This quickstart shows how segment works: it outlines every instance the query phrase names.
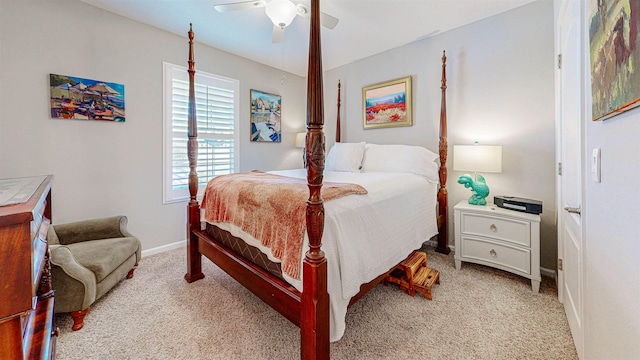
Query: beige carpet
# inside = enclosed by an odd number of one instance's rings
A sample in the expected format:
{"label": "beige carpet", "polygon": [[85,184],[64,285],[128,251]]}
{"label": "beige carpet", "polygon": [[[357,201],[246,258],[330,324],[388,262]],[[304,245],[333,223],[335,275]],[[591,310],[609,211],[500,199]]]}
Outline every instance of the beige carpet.
{"label": "beige carpet", "polygon": [[[441,285],[434,285],[432,302],[419,295],[411,297],[394,285],[376,287],[348,310],[346,333],[341,340],[331,345],[332,359],[578,359],[562,306],[558,301],[555,281],[544,277],[538,295],[532,294],[529,280],[505,272],[477,265],[464,263],[460,272],[454,269],[453,254],[446,256],[427,248],[428,265],[441,271]],[[188,284],[182,279],[186,268],[185,249],[179,249],[143,258],[133,279],[123,281],[95,304],[85,320],[84,328],[76,332],[71,331],[72,320],[68,314],[56,315],[57,326],[61,329],[57,344],[57,359],[297,359],[299,355],[299,329],[258,299],[209,261],[203,260],[204,279]]]}

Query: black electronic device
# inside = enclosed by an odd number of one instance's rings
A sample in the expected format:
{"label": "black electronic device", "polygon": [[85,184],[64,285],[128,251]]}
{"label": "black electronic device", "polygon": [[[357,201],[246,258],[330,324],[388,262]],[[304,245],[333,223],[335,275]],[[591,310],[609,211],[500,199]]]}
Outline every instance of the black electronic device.
{"label": "black electronic device", "polygon": [[501,196],[494,196],[494,204],[499,207],[512,210],[529,213],[536,214],[540,214],[542,211],[542,201],[524,198],[509,196],[499,195]]}

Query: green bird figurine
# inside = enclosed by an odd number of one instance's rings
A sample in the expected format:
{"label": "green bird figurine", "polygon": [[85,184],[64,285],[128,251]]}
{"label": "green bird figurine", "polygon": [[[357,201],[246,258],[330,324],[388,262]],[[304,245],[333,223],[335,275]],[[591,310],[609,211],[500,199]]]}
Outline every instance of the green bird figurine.
{"label": "green bird figurine", "polygon": [[469,204],[478,205],[486,205],[487,203],[486,198],[489,194],[489,188],[487,185],[483,176],[477,173],[477,179],[478,180],[474,181],[471,175],[466,174],[461,176],[460,176],[457,182],[464,185],[466,188],[470,188],[472,192],[472,196],[468,200]]}

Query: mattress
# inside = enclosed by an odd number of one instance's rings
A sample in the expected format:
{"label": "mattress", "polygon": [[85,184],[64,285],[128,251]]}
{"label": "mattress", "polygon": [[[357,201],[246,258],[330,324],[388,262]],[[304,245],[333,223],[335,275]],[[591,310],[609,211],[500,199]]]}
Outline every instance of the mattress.
{"label": "mattress", "polygon": [[[330,297],[330,338],[332,342],[340,339],[344,333],[346,312],[350,299],[359,292],[360,286],[369,282],[393,267],[437,233],[436,215],[437,185],[420,175],[404,173],[372,173],[324,172],[324,182],[356,183],[367,189],[368,195],[351,195],[325,202],[325,227],[322,242],[322,247],[328,262],[328,290]],[[264,254],[269,261],[275,263],[280,262],[259,241],[230,223],[211,223],[232,236],[243,239],[245,243],[257,249]],[[306,168],[292,170],[274,171],[270,173],[299,178],[306,178]],[[282,274],[282,278],[298,290],[302,292],[302,282]],[[305,233],[303,253],[307,251],[308,238]]]}

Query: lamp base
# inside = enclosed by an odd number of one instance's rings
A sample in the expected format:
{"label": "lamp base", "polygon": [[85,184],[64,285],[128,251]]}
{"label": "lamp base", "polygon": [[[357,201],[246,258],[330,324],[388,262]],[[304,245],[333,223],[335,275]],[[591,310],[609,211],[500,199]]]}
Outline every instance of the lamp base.
{"label": "lamp base", "polygon": [[483,206],[487,204],[486,198],[489,194],[489,188],[487,185],[483,176],[479,174],[476,174],[476,180],[468,174],[464,175],[460,176],[457,182],[464,185],[466,189],[467,188],[471,189],[472,195],[467,202],[470,204]]}
{"label": "lamp base", "polygon": [[468,200],[468,203],[474,205],[485,206],[487,203],[486,198],[477,197],[476,195],[472,195]]}

